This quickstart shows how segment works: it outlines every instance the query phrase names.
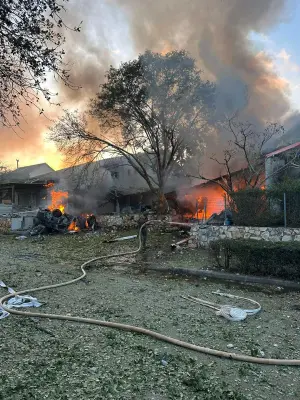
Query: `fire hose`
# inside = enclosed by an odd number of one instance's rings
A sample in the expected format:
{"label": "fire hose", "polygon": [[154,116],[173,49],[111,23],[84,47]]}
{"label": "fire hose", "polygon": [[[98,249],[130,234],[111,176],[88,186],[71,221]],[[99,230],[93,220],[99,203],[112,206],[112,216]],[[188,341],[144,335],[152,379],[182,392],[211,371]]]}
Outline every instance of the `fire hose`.
{"label": "fire hose", "polygon": [[159,221],[161,220],[151,220],[143,224],[140,229],[139,240],[139,247],[135,250],[117,254],[106,255],[93,258],[83,263],[81,267],[82,274],[77,278],[64,282],[23,290],[13,293],[8,294],[0,299],[0,307],[11,314],[24,317],[31,317],[55,320],[70,321],[80,323],[96,325],[142,334],[153,338],[162,341],[187,349],[201,353],[218,357],[245,362],[249,363],[273,365],[300,366],[300,360],[296,359],[286,359],[262,358],[222,351],[197,345],[177,339],[171,337],[145,328],[125,324],[121,323],[80,317],[75,317],[66,315],[52,314],[46,314],[38,312],[25,312],[6,307],[6,301],[15,296],[44,290],[57,288],[73,284],[83,279],[87,275],[85,269],[90,264],[96,261],[117,257],[137,254],[141,251],[142,247],[141,233],[143,228],[147,225],[153,223],[165,223],[176,226],[180,225],[187,226],[187,224],[182,223]]}

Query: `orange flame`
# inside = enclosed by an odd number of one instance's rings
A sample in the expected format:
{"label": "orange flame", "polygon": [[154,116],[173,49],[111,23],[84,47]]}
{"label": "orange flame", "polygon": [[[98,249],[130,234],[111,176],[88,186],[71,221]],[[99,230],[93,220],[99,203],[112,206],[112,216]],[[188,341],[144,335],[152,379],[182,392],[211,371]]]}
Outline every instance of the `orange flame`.
{"label": "orange flame", "polygon": [[63,200],[68,198],[68,192],[58,191],[51,190],[51,205],[47,208],[52,211],[55,209],[59,209],[63,214],[65,211],[65,207],[63,203]]}
{"label": "orange flame", "polygon": [[73,220],[69,226],[68,229],[68,231],[79,231],[80,229],[76,224],[76,220]]}
{"label": "orange flame", "polygon": [[207,185],[201,187],[195,188],[188,194],[184,196],[185,200],[190,206],[191,212],[185,215],[188,218],[194,218],[206,220],[214,213],[220,213],[225,207],[225,202],[224,198],[225,192],[220,186],[207,184]]}
{"label": "orange flame", "polygon": [[44,185],[44,187],[48,189],[49,188],[54,187],[54,183],[52,182],[49,183]]}
{"label": "orange flame", "polygon": [[[224,210],[226,203],[225,199],[226,193],[219,184],[208,183],[201,186],[195,187],[187,194],[183,197],[188,206],[187,208],[190,212],[186,213],[185,216],[187,218],[194,218],[206,220],[211,217],[213,213],[219,214]],[[242,180],[235,182],[233,190],[238,191],[246,188],[246,183]],[[259,189],[265,190],[265,184],[261,184]]]}
{"label": "orange flame", "polygon": [[[58,209],[63,213],[65,212],[65,209],[64,200],[68,198],[68,192],[51,190],[50,194],[51,196],[51,203],[47,208],[51,211]],[[52,188],[56,185],[52,182],[48,182],[50,183],[44,185],[45,188],[48,189]],[[47,197],[43,198],[46,199],[46,198]]]}
{"label": "orange flame", "polygon": [[93,214],[84,214],[80,215],[84,218],[85,218],[85,227],[86,229],[90,229],[90,227],[87,220],[88,220],[88,218],[93,216]]}

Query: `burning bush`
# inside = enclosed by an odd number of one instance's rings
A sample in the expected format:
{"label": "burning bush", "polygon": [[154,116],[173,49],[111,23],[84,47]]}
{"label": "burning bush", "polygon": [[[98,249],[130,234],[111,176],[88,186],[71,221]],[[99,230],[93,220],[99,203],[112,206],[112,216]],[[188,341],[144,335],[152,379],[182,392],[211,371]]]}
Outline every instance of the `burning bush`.
{"label": "burning bush", "polygon": [[[246,226],[270,226],[270,220],[273,221],[269,214],[269,206],[265,190],[258,188],[245,189],[236,191],[229,193],[229,207],[231,211],[232,215],[233,222],[235,225]],[[273,223],[274,226],[274,220]]]}
{"label": "burning bush", "polygon": [[249,188],[236,191],[229,193],[229,206],[232,213],[234,224],[242,226],[284,226],[284,194],[286,201],[286,222],[288,227],[300,227],[300,182],[297,180],[288,180],[277,184],[267,189],[257,188]]}

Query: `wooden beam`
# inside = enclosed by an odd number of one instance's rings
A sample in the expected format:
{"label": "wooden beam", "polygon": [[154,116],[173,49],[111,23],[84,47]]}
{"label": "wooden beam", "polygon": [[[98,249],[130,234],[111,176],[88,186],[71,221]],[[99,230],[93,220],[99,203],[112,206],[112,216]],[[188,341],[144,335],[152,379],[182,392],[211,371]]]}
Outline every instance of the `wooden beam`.
{"label": "wooden beam", "polygon": [[11,195],[12,197],[12,204],[16,203],[15,202],[15,185],[12,185],[11,189],[12,193]]}

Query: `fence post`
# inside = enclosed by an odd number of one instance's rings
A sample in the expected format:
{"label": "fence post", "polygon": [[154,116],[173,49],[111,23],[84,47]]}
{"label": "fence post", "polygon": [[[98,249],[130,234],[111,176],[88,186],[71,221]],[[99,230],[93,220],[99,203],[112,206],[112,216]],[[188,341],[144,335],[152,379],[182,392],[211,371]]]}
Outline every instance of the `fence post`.
{"label": "fence post", "polygon": [[287,225],[287,214],[286,210],[287,212],[286,207],[286,194],[285,192],[283,196],[284,208],[284,226],[286,229]]}
{"label": "fence post", "polygon": [[225,226],[225,222],[227,217],[227,206],[226,202],[227,204],[226,199],[226,194],[224,194],[224,212],[225,210],[224,215],[224,224]]}

